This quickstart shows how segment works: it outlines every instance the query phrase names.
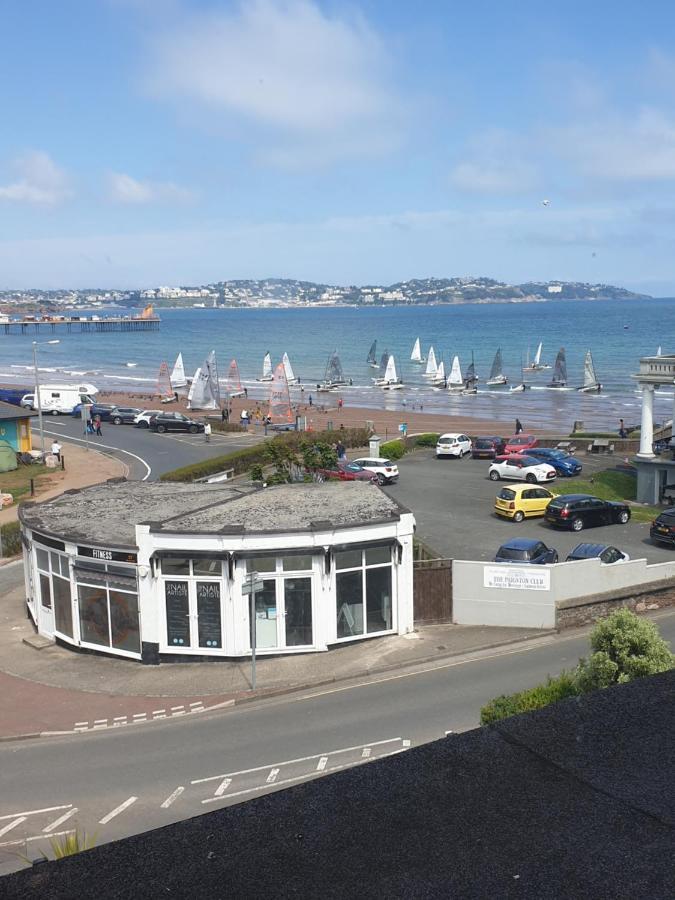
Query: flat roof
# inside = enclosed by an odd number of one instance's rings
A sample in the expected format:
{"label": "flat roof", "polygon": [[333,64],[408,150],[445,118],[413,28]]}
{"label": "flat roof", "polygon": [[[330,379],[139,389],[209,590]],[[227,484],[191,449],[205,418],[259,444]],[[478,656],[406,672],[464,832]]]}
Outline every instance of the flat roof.
{"label": "flat roof", "polygon": [[0,420],[9,420],[29,418],[37,416],[37,413],[31,410],[12,404],[2,401],[0,401]]}
{"label": "flat roof", "polygon": [[211,534],[227,531],[276,532],[312,530],[318,527],[339,528],[399,518],[402,507],[374,485],[361,482],[336,482],[283,485],[260,489],[248,485],[164,483],[111,480],[106,483],[66,493],[42,503],[24,503],[19,510],[20,521],[33,530],[78,543],[129,548],[136,546],[135,525],[149,523],[153,531],[162,533]]}

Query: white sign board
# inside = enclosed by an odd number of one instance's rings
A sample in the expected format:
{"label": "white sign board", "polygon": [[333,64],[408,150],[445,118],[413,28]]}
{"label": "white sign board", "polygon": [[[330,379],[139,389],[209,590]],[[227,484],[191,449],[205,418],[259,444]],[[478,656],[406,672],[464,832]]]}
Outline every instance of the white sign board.
{"label": "white sign board", "polygon": [[484,566],[484,577],[483,585],[487,588],[512,589],[546,591],[550,591],[550,571],[543,566],[533,565],[525,567],[516,567],[504,565],[497,566]]}

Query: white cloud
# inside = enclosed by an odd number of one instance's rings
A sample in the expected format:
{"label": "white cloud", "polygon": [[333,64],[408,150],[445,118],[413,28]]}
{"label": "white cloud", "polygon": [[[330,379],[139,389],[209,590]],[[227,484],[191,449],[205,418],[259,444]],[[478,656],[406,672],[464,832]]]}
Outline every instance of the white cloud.
{"label": "white cloud", "polygon": [[0,185],[0,200],[47,206],[54,206],[68,198],[70,194],[68,178],[64,170],[57,166],[48,154],[42,151],[32,151],[14,160],[13,167],[18,179],[5,185]]}
{"label": "white cloud", "polygon": [[168,203],[173,202],[182,203],[189,202],[195,199],[194,193],[188,189],[179,186],[171,182],[162,182],[142,181],[134,178],[128,174],[111,172],[108,176],[108,191],[110,199],[117,203],[133,205],[142,205],[156,203]]}
{"label": "white cloud", "polygon": [[517,136],[501,129],[491,129],[475,137],[468,145],[466,154],[467,158],[457,163],[450,172],[450,183],[461,191],[489,194],[500,194],[521,193],[532,189],[538,182],[538,175],[536,167],[526,156],[526,150]]}
{"label": "white cloud", "polygon": [[[390,62],[383,42],[361,16],[327,15],[311,0],[247,0],[228,13],[194,14],[155,39],[148,78],[149,89],[157,96],[202,107],[216,123],[238,133],[242,125],[252,125],[281,144],[300,141],[330,148],[337,141],[340,155],[358,155],[374,151],[369,138],[375,138],[375,153],[385,149],[384,131],[392,138],[398,131],[400,108],[386,82]],[[270,157],[288,155],[285,145],[278,149],[268,147]]]}

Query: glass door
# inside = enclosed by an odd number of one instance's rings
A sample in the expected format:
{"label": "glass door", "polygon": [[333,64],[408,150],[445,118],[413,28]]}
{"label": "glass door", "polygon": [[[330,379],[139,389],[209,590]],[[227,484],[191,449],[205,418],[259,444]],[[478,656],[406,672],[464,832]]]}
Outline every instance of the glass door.
{"label": "glass door", "polygon": [[220,581],[194,581],[164,580],[166,619],[166,642],[169,649],[222,649],[221,586]]}
{"label": "glass door", "polygon": [[312,618],[312,581],[311,577],[293,578],[283,578],[284,598],[285,643],[286,647],[312,645],[313,641]]}
{"label": "glass door", "polygon": [[262,589],[257,591],[255,595],[255,611],[256,645],[257,649],[267,649],[279,647],[277,594],[276,579],[272,578],[264,580]]}

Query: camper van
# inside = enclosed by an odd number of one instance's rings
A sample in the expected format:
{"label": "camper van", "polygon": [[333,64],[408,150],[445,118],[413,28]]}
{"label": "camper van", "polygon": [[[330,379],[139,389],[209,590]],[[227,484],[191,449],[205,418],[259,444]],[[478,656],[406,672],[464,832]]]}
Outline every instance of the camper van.
{"label": "camper van", "polygon": [[[73,385],[55,384],[53,385],[40,385],[40,405],[43,413],[49,413],[54,415],[71,413],[75,407],[81,403],[94,403],[98,388],[90,384]],[[37,410],[38,405],[35,393],[25,395],[21,401],[21,405]]]}

